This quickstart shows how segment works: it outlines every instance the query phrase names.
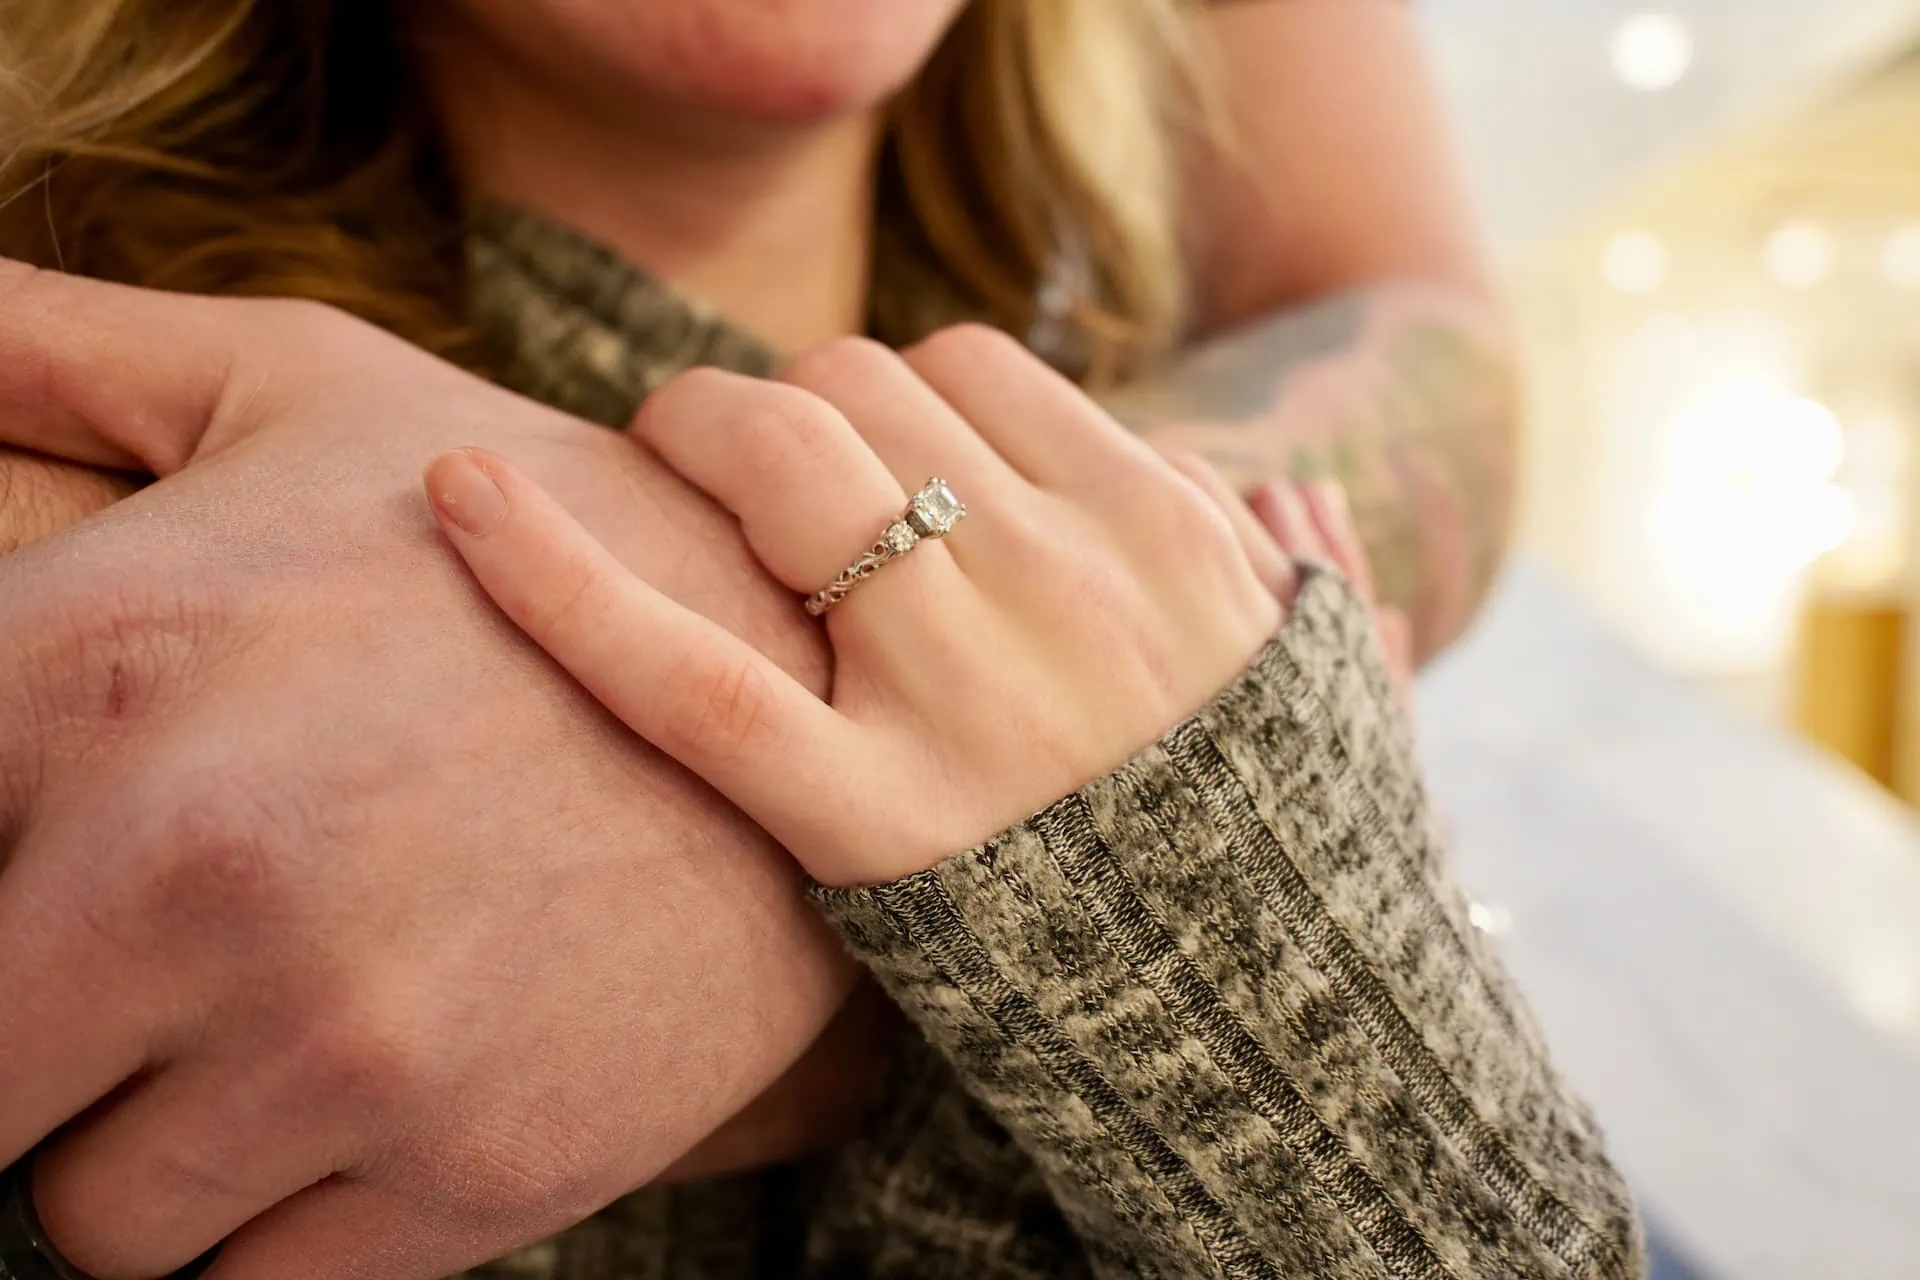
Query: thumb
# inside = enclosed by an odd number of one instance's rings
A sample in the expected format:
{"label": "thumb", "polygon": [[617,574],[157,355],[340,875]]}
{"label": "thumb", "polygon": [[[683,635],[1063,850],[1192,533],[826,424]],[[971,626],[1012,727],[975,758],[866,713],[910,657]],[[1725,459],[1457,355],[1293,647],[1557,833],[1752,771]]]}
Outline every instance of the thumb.
{"label": "thumb", "polygon": [[273,362],[261,358],[269,347],[288,349],[285,319],[270,322],[262,312],[323,311],[309,304],[210,298],[149,290],[73,276],[0,259],[0,443],[94,466],[167,474],[191,460],[212,424],[249,412],[252,392],[244,379],[260,379]]}

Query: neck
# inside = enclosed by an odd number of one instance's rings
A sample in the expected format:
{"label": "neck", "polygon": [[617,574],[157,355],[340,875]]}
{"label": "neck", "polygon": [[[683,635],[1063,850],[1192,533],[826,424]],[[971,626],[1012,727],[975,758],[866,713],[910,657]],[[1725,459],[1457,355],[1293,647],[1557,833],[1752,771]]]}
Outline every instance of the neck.
{"label": "neck", "polygon": [[[585,233],[779,350],[794,352],[864,327],[871,241],[873,158],[878,132],[877,113],[793,126],[721,123],[690,131],[679,127],[688,113],[666,105],[564,100],[498,50],[450,35],[423,47],[424,68],[461,178],[474,192],[543,214]],[[677,125],[672,134],[648,123],[665,119]]]}

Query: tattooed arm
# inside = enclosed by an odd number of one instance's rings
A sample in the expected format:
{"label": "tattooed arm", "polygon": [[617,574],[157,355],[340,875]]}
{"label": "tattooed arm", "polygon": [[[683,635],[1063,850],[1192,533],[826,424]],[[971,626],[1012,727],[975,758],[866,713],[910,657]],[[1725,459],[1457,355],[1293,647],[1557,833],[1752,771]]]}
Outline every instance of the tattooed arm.
{"label": "tattooed arm", "polygon": [[1422,661],[1457,635],[1471,619],[1500,564],[1510,524],[1516,403],[1509,351],[1491,309],[1441,288],[1406,284],[1383,285],[1311,303],[1204,343],[1152,377],[1111,398],[1110,406],[1160,444],[1199,452],[1244,489],[1276,476],[1333,476],[1344,483],[1372,559],[1381,599],[1408,611]]}
{"label": "tattooed arm", "polygon": [[1408,610],[1423,657],[1442,647],[1467,624],[1497,569],[1510,522],[1518,414],[1512,346],[1484,273],[1475,229],[1454,175],[1414,23],[1399,0],[1253,0],[1212,8],[1203,15],[1223,77],[1230,141],[1196,160],[1194,221],[1201,233],[1196,266],[1204,334],[1193,348],[1110,403],[1159,442],[1196,450],[1246,487],[1278,475],[1334,475],[1348,487],[1385,599]]}

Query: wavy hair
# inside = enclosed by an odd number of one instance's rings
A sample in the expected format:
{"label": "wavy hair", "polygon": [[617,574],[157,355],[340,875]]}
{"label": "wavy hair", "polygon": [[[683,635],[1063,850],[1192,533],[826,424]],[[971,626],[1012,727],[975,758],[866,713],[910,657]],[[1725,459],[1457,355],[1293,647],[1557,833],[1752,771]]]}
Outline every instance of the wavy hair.
{"label": "wavy hair", "polygon": [[[297,296],[334,305],[469,367],[485,369],[486,352],[464,315],[463,205],[392,4],[331,0],[0,0],[0,255],[92,276],[194,294]],[[972,0],[940,48],[890,108],[885,151],[888,199],[946,286],[971,313],[1018,334],[1050,322],[1087,382],[1105,382],[1168,346],[1186,307],[1174,153],[1194,97],[1184,0]]]}

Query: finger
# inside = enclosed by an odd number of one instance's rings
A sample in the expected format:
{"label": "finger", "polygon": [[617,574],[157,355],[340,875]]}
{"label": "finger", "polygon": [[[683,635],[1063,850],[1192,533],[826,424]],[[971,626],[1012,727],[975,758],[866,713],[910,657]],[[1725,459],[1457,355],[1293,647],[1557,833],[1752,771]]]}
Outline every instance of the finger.
{"label": "finger", "polygon": [[349,1159],[354,1117],[317,1112],[302,1099],[297,1073],[308,1068],[305,1062],[269,1063],[251,1059],[241,1063],[201,1063],[165,1072],[126,1094],[35,1158],[35,1203],[43,1226],[64,1257],[82,1271],[101,1280],[172,1274],[200,1257],[259,1214],[332,1174]]}
{"label": "finger", "polygon": [[1303,495],[1309,516],[1334,562],[1358,594],[1370,604],[1376,600],[1375,583],[1368,554],[1355,526],[1344,487],[1331,480],[1319,480],[1303,486]]}
{"label": "finger", "polygon": [[1411,621],[1406,612],[1391,606],[1381,606],[1376,613],[1376,628],[1389,676],[1393,683],[1404,713],[1412,720],[1416,709],[1415,690],[1415,654]]}
{"label": "finger", "polygon": [[244,391],[234,385],[239,371],[259,364],[238,358],[261,347],[267,328],[254,323],[258,311],[284,303],[220,300],[132,288],[0,260],[0,441],[88,465],[166,473],[184,464],[209,424]]}
{"label": "finger", "polygon": [[1225,512],[1258,578],[1277,599],[1290,604],[1297,591],[1297,573],[1293,562],[1273,536],[1254,514],[1242,497],[1205,458],[1183,450],[1163,450],[1163,455],[1171,466],[1199,487]]}
{"label": "finger", "polygon": [[438,457],[425,474],[429,496],[441,524],[481,585],[510,618],[631,729],[700,775],[788,846],[808,825],[828,779],[848,774],[852,752],[846,721],[769,660],[712,622],[682,607],[629,572],[553,499],[499,457],[479,450],[460,450]]}
{"label": "finger", "polygon": [[[828,583],[870,545],[906,505],[906,490],[836,408],[807,390],[710,369],[696,369],[670,381],[650,396],[632,427],[670,466],[737,516],[752,549],[769,571],[792,590],[807,596]],[[918,551],[911,558],[922,568],[934,557]]]}
{"label": "finger", "polygon": [[[1002,510],[1028,488],[1024,480],[954,408],[929,387],[896,352],[868,339],[844,339],[824,345],[794,360],[779,375],[780,380],[811,392],[835,406],[909,494],[917,491],[930,476],[945,478],[964,499],[987,509]],[[968,540],[954,542],[953,549],[963,559]],[[989,531],[969,529],[969,535]]]}
{"label": "finger", "polygon": [[[225,1241],[204,1280],[413,1280],[418,1277],[452,1275],[507,1255],[520,1242],[504,1235],[501,1225],[476,1221],[465,1229],[449,1229],[449,1223],[423,1205],[409,1203],[371,1183],[336,1177],[282,1202]],[[555,1222],[555,1233],[568,1224]]]}
{"label": "finger", "polygon": [[32,837],[0,878],[0,1023],[0,1168],[15,1163],[45,1139],[145,1070],[163,1002],[143,981],[145,969],[116,963],[96,932],[97,904],[73,901],[75,877],[58,875],[59,864],[79,855],[61,840]]}
{"label": "finger", "polygon": [[1294,560],[1312,560],[1333,564],[1333,556],[1315,524],[1297,487],[1289,481],[1275,481],[1256,487],[1248,497],[1248,506]]}
{"label": "finger", "polygon": [[1162,474],[1156,453],[1093,402],[1085,392],[1039,360],[1008,334],[971,324],[942,331],[901,353],[904,361],[1022,475],[1045,489],[1099,493],[1125,500],[1129,489],[1114,482],[1116,475]]}

